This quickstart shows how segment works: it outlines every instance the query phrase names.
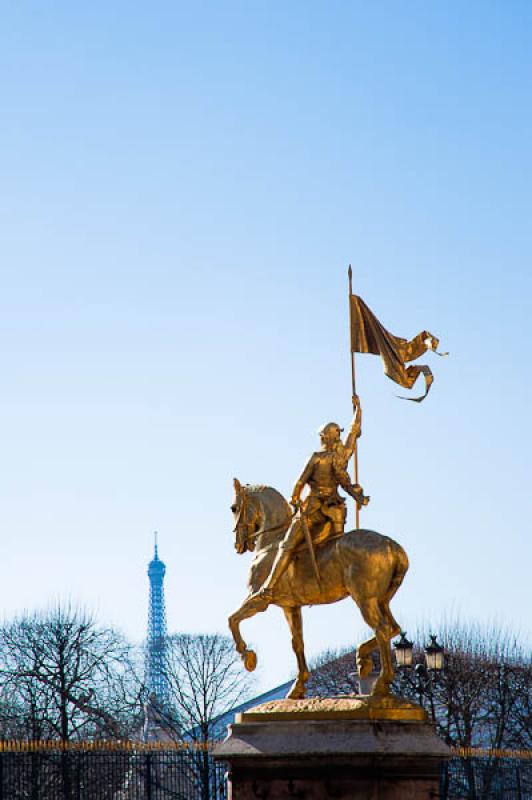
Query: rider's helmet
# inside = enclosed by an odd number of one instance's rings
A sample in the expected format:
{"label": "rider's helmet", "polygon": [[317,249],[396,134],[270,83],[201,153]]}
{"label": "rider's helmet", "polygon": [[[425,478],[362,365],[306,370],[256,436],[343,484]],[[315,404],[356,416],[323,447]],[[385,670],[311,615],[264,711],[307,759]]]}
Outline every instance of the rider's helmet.
{"label": "rider's helmet", "polygon": [[336,441],[340,439],[340,435],[343,430],[337,423],[333,422],[329,422],[329,423],[322,425],[318,431],[319,435],[322,440],[332,441]]}

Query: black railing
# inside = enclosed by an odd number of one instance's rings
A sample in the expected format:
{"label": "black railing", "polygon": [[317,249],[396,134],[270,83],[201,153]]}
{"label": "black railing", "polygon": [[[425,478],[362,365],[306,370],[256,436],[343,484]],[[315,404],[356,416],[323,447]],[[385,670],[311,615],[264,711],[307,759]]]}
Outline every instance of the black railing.
{"label": "black railing", "polygon": [[[225,765],[214,761],[211,748],[171,747],[158,746],[151,748],[132,745],[74,745],[60,750],[48,745],[41,749],[36,744],[14,744],[0,751],[0,800],[227,800]],[[532,800],[532,759],[525,757],[455,757],[442,766],[440,800]]]}
{"label": "black railing", "polygon": [[491,757],[469,757],[465,758],[455,757],[445,764],[442,769],[440,796],[445,800],[532,800],[532,762],[531,758]]}
{"label": "black railing", "polygon": [[210,752],[171,749],[145,751],[119,750],[6,752],[0,754],[0,800],[226,800],[225,766],[214,761]]}

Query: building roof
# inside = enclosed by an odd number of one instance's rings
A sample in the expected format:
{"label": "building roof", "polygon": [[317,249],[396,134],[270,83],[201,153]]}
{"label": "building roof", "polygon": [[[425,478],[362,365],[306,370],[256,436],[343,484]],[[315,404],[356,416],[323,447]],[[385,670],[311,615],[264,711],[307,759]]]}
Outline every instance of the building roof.
{"label": "building roof", "polygon": [[225,736],[227,732],[227,725],[234,723],[235,714],[243,712],[257,705],[270,701],[284,698],[292,684],[292,679],[260,695],[256,696],[241,704],[230,709],[217,717],[213,722],[212,737],[215,739],[219,739]]}

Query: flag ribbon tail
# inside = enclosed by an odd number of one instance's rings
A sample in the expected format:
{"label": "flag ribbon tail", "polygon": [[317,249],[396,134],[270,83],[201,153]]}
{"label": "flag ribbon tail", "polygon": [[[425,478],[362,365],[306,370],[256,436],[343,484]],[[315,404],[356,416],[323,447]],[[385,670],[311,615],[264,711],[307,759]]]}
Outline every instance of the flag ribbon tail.
{"label": "flag ribbon tail", "polygon": [[423,401],[427,396],[434,380],[432,372],[427,365],[416,365],[408,368],[407,371],[411,380],[411,385],[413,385],[420,374],[423,374],[425,378],[425,390],[424,394],[418,397],[412,397],[396,395],[399,399],[409,400],[410,401],[419,403]]}

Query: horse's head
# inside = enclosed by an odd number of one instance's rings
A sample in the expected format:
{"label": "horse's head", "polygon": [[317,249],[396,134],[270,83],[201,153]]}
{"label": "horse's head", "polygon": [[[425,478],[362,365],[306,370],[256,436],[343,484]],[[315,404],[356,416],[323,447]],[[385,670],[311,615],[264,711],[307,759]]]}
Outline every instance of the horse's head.
{"label": "horse's head", "polygon": [[258,508],[251,495],[247,492],[246,487],[241,485],[237,478],[234,479],[235,498],[231,507],[235,520],[234,533],[235,531],[235,548],[238,554],[243,554],[246,550],[253,551],[255,548],[255,535],[261,527],[261,516]]}

